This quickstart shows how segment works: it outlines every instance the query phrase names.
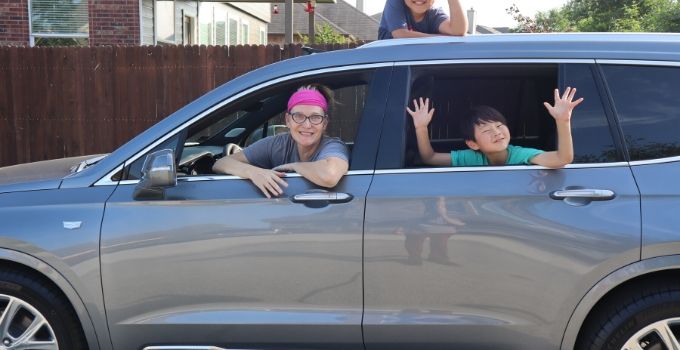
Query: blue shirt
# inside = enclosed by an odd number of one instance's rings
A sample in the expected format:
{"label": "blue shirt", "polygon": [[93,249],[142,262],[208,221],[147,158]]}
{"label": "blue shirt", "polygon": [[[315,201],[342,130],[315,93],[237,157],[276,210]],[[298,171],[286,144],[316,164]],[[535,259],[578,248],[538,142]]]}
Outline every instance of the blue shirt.
{"label": "blue shirt", "polygon": [[[482,152],[469,149],[464,150],[451,151],[451,162],[452,166],[480,166],[489,165],[488,159]],[[543,153],[544,151],[532,148],[527,148],[518,146],[508,145],[508,157],[506,161],[506,165],[531,165],[531,159],[537,155]]]}
{"label": "blue shirt", "polygon": [[393,39],[392,31],[399,29],[406,29],[419,32],[431,34],[440,34],[439,25],[450,18],[441,7],[432,8],[427,11],[423,20],[419,22],[415,22],[408,7],[405,5],[404,0],[387,0],[385,5],[380,24],[378,36],[378,40],[387,39]]}

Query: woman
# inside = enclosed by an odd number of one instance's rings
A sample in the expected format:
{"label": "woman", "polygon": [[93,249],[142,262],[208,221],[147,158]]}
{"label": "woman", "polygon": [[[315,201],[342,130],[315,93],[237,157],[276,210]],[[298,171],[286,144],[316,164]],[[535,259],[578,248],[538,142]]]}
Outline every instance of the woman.
{"label": "woman", "polygon": [[271,136],[258,141],[238,153],[223,157],[214,164],[213,169],[214,173],[230,174],[248,179],[260,189],[267,198],[281,195],[287,184],[282,178],[286,172],[295,172],[317,185],[330,188],[336,185],[349,168],[349,155],[345,144],[337,138],[332,138],[325,135],[328,122],[329,99],[313,86],[300,87],[289,99],[285,120],[289,133]]}

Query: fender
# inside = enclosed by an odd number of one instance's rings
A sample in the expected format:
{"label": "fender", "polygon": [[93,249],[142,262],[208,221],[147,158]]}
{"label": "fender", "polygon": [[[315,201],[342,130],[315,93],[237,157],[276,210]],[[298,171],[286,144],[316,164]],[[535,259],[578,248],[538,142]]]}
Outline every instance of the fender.
{"label": "fender", "polygon": [[[0,248],[0,260],[15,263],[21,265],[38,272],[59,287],[73,307],[78,317],[86,337],[89,349],[94,350],[112,350],[105,320],[101,317],[95,316],[93,321],[92,315],[88,310],[80,296],[66,278],[54,268],[45,262],[33,256],[20,252],[3,248]],[[98,327],[95,327],[95,319],[97,322]]]}
{"label": "fender", "polygon": [[579,331],[589,313],[596,304],[599,301],[609,292],[625,282],[637,277],[650,273],[669,270],[680,269],[680,255],[663,256],[651,258],[639,261],[623,267],[611,273],[600,281],[589,290],[579,303],[572,314],[569,321],[564,334],[561,346],[561,350],[571,350],[574,348]]}

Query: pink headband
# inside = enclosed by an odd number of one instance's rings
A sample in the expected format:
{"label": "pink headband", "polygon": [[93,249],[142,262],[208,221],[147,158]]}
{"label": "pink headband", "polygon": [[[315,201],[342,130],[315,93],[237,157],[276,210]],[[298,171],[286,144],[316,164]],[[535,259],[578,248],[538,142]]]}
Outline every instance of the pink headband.
{"label": "pink headband", "polygon": [[288,102],[288,112],[294,107],[301,104],[305,105],[309,105],[321,107],[326,113],[328,109],[328,104],[325,97],[318,91],[305,89],[296,92],[291,96]]}

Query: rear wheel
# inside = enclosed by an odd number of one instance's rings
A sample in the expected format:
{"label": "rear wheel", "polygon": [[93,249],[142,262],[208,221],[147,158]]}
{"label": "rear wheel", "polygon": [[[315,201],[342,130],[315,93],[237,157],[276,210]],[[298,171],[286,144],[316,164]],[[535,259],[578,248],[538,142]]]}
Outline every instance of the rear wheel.
{"label": "rear wheel", "polygon": [[680,350],[680,286],[665,286],[654,288],[639,288],[635,291],[630,290],[623,295],[607,300],[607,307],[598,317],[589,323],[588,330],[584,336],[578,349],[597,350]]}
{"label": "rear wheel", "polygon": [[85,340],[76,317],[72,309],[59,294],[55,293],[52,287],[36,279],[17,272],[0,271],[0,349],[29,349],[52,350],[67,349],[82,350],[86,349]]}

